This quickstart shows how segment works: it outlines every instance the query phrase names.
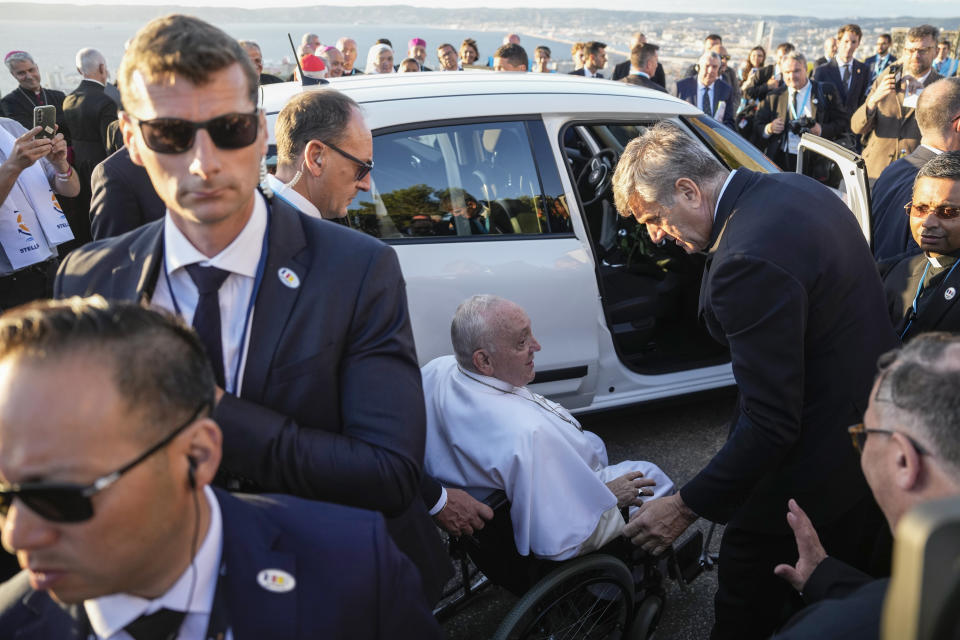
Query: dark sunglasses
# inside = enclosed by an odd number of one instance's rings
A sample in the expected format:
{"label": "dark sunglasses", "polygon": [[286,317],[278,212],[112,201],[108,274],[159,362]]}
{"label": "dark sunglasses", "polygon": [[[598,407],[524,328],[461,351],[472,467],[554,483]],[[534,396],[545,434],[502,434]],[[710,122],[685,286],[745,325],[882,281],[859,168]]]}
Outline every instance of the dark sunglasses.
{"label": "dark sunglasses", "polygon": [[374,166],[373,161],[368,162],[361,160],[330,143],[323,141],[319,141],[323,144],[329,147],[340,155],[357,164],[358,166],[357,172],[355,178],[356,181],[361,181],[373,170]]}
{"label": "dark sunglasses", "polygon": [[158,153],[177,154],[186,152],[194,145],[196,134],[199,129],[205,129],[213,142],[218,148],[227,150],[244,148],[254,143],[257,137],[259,124],[259,112],[251,113],[228,113],[206,121],[198,122],[176,118],[159,118],[148,120],[140,120],[131,116],[138,124],[147,147]]}
{"label": "dark sunglasses", "polygon": [[952,219],[960,216],[960,207],[943,205],[934,207],[920,204],[916,205],[911,202],[904,206],[907,215],[920,218],[924,218],[931,214],[935,214],[939,219]]}
{"label": "dark sunglasses", "polygon": [[851,437],[852,443],[857,452],[862,455],[867,436],[871,433],[880,433],[890,435],[895,433],[899,433],[907,439],[920,456],[930,455],[926,449],[910,436],[904,433],[891,430],[875,429],[866,428],[863,422],[849,426],[847,429]]}
{"label": "dark sunglasses", "polygon": [[98,478],[87,486],[68,483],[29,483],[0,486],[0,518],[6,516],[13,501],[18,498],[33,511],[45,519],[52,522],[73,523],[89,520],[94,514],[91,497],[113,484],[122,476],[170,443],[173,439],[194,422],[206,405],[204,402],[194,412],[189,419],[135,459],[116,470]]}

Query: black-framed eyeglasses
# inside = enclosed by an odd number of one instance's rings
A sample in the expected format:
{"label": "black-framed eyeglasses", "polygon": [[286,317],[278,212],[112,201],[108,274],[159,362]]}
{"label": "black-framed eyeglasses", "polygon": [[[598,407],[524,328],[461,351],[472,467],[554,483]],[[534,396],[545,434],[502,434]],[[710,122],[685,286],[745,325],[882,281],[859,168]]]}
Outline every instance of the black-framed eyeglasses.
{"label": "black-framed eyeglasses", "polygon": [[114,471],[98,478],[88,485],[81,485],[69,483],[29,483],[0,486],[0,517],[5,517],[14,499],[18,498],[33,511],[45,519],[53,522],[72,523],[82,522],[93,517],[94,513],[91,497],[115,483],[121,477],[167,445],[186,428],[194,422],[208,404],[203,402],[193,413],[189,419],[133,460]]}
{"label": "black-framed eyeglasses", "polygon": [[939,219],[953,219],[960,216],[960,207],[956,206],[945,205],[933,206],[909,202],[903,206],[908,216],[920,218],[924,218],[931,214],[935,214]]}
{"label": "black-framed eyeglasses", "polygon": [[329,147],[342,156],[358,165],[357,172],[355,178],[356,181],[361,181],[374,169],[374,162],[369,160],[369,162],[361,160],[332,144],[321,140],[321,143]]}
{"label": "black-framed eyeglasses", "polygon": [[146,146],[157,153],[170,154],[184,153],[193,147],[198,129],[205,129],[213,142],[219,149],[230,150],[244,148],[254,143],[257,137],[259,126],[259,110],[252,113],[229,113],[202,122],[198,122],[177,118],[157,118],[149,120],[141,120],[131,115],[130,117],[138,124]]}
{"label": "black-framed eyeglasses", "polygon": [[920,456],[931,455],[927,450],[912,437],[902,432],[891,430],[866,428],[863,422],[849,426],[847,429],[851,437],[852,443],[858,453],[862,455],[868,433],[876,433],[890,435],[898,433],[907,439]]}

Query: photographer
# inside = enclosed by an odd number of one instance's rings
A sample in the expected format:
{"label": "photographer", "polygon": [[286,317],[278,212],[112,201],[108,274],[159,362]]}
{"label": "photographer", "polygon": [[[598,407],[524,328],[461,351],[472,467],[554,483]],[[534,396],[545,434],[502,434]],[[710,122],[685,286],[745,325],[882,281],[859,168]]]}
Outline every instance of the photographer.
{"label": "photographer", "polygon": [[780,63],[780,70],[785,84],[784,88],[770,92],[761,104],[755,119],[755,128],[758,146],[785,171],[795,171],[799,140],[803,133],[808,132],[829,139],[836,139],[847,129],[849,122],[836,89],[830,84],[808,80],[806,60],[802,53],[795,51],[785,54]]}
{"label": "photographer", "polygon": [[57,266],[55,245],[74,238],[56,199],[51,197],[50,191],[67,196],[76,196],[80,190],[80,184],[76,173],[67,161],[67,148],[62,133],[51,137],[37,137],[42,128],[36,127],[28,131],[12,119],[0,118],[0,312],[27,301],[50,296],[53,278]]}
{"label": "photographer", "polygon": [[920,143],[921,136],[915,117],[918,98],[923,89],[942,77],[932,68],[939,30],[931,25],[923,25],[908,30],[901,60],[888,66],[876,79],[866,100],[851,117],[851,126],[854,133],[863,136],[864,144],[863,158],[870,178],[875,180],[888,165],[914,151]]}

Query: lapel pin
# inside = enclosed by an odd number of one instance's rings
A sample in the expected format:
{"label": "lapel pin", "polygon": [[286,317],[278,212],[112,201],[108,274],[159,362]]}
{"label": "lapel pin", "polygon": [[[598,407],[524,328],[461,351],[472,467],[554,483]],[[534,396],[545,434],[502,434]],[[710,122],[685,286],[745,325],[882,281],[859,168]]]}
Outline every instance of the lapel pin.
{"label": "lapel pin", "polygon": [[948,301],[953,299],[956,294],[956,290],[954,287],[950,287],[944,291],[944,299]]}
{"label": "lapel pin", "polygon": [[258,573],[257,578],[258,584],[266,590],[276,593],[283,593],[291,591],[295,588],[296,582],[295,578],[287,572],[279,569],[264,569]]}
{"label": "lapel pin", "polygon": [[300,279],[290,268],[283,267],[278,270],[278,276],[281,282],[286,286],[292,289],[297,289],[300,285]]}

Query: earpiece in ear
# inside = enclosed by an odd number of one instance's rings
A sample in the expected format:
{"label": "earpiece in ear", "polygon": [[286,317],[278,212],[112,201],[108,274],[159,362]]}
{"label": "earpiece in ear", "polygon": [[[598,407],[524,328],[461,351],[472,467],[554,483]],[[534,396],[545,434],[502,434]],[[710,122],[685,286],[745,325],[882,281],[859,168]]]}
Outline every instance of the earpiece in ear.
{"label": "earpiece in ear", "polygon": [[192,490],[197,488],[196,479],[195,474],[197,466],[197,460],[192,456],[187,456],[188,464],[188,482]]}
{"label": "earpiece in ear", "polygon": [[321,168],[321,157],[322,156],[318,155],[315,160],[315,163],[317,168]]}

